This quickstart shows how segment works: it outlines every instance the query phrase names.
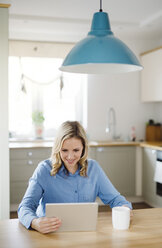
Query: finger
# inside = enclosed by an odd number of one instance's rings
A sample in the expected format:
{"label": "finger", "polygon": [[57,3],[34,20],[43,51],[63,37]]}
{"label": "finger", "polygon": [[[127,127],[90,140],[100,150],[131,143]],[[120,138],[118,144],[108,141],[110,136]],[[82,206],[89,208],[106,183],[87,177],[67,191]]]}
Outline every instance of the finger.
{"label": "finger", "polygon": [[51,228],[51,229],[56,227],[60,227],[61,223],[62,225],[61,221],[57,221],[57,223],[55,220],[54,222],[42,223],[41,222],[40,228],[42,229],[46,229]]}
{"label": "finger", "polygon": [[58,230],[60,226],[61,225],[53,225],[55,226],[50,227],[52,226],[48,227],[50,226],[42,228],[41,231],[41,232],[45,234],[48,233],[54,232]]}
{"label": "finger", "polygon": [[61,220],[53,220],[55,221],[51,221],[47,223],[46,224],[46,225],[53,226],[57,225],[61,225],[62,221],[61,223]]}
{"label": "finger", "polygon": [[56,218],[43,218],[39,220],[39,224],[42,225],[47,225],[52,224],[59,223],[62,221],[60,219]]}
{"label": "finger", "polygon": [[131,209],[130,214],[131,219],[133,216],[133,211]]}
{"label": "finger", "polygon": [[61,220],[58,218],[49,218],[43,217],[39,219],[38,230],[39,231],[42,233],[47,233],[55,231],[59,228],[61,224]]}
{"label": "finger", "polygon": [[56,222],[58,223],[54,223],[51,227],[52,231],[54,231],[58,229],[61,225],[63,223],[59,222]]}
{"label": "finger", "polygon": [[51,218],[46,218],[42,219],[42,222],[45,223],[52,223],[61,221],[59,218],[55,217],[49,217]]}
{"label": "finger", "polygon": [[50,222],[60,222],[62,220],[56,217],[52,218],[54,217],[50,218]]}

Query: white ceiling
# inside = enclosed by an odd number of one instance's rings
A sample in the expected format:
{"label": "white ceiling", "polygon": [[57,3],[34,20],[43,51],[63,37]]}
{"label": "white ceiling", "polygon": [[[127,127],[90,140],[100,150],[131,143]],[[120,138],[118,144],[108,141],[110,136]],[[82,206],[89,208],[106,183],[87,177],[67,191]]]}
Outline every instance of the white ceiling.
{"label": "white ceiling", "polygon": [[[9,9],[9,35],[10,39],[32,40],[47,41],[65,41],[74,42],[85,37],[90,28],[93,13],[99,11],[100,5],[100,0],[7,0],[2,3],[9,3],[12,5]],[[162,39],[162,0],[103,0],[102,2],[103,10],[109,14],[111,28],[115,35],[142,38]]]}

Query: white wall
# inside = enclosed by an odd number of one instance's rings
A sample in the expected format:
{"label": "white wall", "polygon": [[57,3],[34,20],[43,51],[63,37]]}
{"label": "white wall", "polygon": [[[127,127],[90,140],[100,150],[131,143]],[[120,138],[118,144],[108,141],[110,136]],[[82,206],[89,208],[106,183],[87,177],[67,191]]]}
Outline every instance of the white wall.
{"label": "white wall", "polygon": [[7,71],[8,65],[8,9],[6,8],[1,8],[1,5],[0,8],[0,115],[0,169],[0,219],[4,219],[9,218],[9,157],[8,136],[8,69]]}
{"label": "white wall", "polygon": [[[88,114],[87,119],[88,125],[87,129],[88,135],[91,140],[105,140],[108,138],[105,131],[106,125],[106,121],[109,107],[113,107],[116,112],[116,119],[117,123],[116,128],[116,134],[120,134],[123,139],[127,140],[132,126],[136,126],[136,133],[138,139],[145,139],[145,124],[151,117],[157,121],[162,121],[162,110],[161,113],[161,119],[160,116],[160,109],[161,103],[142,103],[140,99],[140,72],[134,72],[132,73],[108,76],[104,75],[96,75],[98,76],[90,75],[88,77]],[[122,40],[138,55],[142,52],[156,47],[160,45],[160,41],[150,40]]]}
{"label": "white wall", "polygon": [[[158,103],[141,103],[140,98],[140,72],[134,72],[134,73],[106,76],[107,75],[96,76],[88,75],[88,81],[87,108],[87,117],[85,110],[84,126],[86,126],[90,139],[104,140],[108,139],[105,135],[106,121],[109,107],[114,107],[116,112],[117,125],[116,129],[117,133],[121,135],[123,139],[128,139],[131,127],[135,125],[138,139],[145,139],[145,124],[151,117],[158,121],[162,120],[162,112],[160,107],[162,104]],[[65,48],[65,45],[58,43],[24,42],[22,41],[10,41],[10,56],[18,53],[21,55],[26,52],[32,56],[64,56],[71,48],[74,44],[68,44]],[[143,40],[135,38],[129,39],[125,37],[120,37],[115,35],[127,44],[134,52],[138,57],[141,52],[160,46],[162,42],[161,40],[154,40],[149,39]],[[20,48],[25,46],[25,50]],[[59,45],[61,49],[58,49]],[[57,47],[57,50],[53,49]],[[61,53],[57,52],[61,51]]]}

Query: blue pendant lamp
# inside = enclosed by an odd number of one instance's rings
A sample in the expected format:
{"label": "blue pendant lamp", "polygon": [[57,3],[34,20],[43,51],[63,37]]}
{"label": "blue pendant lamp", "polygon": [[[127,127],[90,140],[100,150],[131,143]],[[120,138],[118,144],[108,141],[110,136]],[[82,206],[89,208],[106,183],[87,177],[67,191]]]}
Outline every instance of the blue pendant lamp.
{"label": "blue pendant lamp", "polygon": [[114,36],[111,30],[109,20],[108,14],[102,11],[102,0],[100,0],[100,12],[94,13],[91,27],[91,31],[89,32],[87,37],[82,40],[75,45],[66,57],[60,69],[62,71],[74,73],[97,74],[122,73],[141,70],[142,68],[137,58],[131,50],[120,40]]}

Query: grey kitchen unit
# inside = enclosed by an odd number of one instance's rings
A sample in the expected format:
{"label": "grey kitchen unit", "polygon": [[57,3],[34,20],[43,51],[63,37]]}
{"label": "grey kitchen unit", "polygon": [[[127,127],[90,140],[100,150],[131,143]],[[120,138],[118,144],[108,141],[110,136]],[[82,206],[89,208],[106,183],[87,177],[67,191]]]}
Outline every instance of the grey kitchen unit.
{"label": "grey kitchen unit", "polygon": [[136,155],[136,147],[130,146],[110,147],[103,146],[99,147],[90,147],[89,156],[89,158],[95,159],[100,165],[103,169],[113,184],[120,193],[125,196],[135,196],[135,177]]}
{"label": "grey kitchen unit", "polygon": [[45,159],[49,158],[49,157],[51,153],[51,148],[45,147],[47,148],[42,148],[38,147],[40,148],[10,148],[10,200],[11,210],[15,211],[20,203],[25,192],[28,184],[29,179],[32,175],[39,162]]}
{"label": "grey kitchen unit", "polygon": [[162,196],[157,195],[156,191],[156,187],[157,187],[156,183],[154,180],[155,169],[156,167],[157,153],[158,151],[154,149],[148,148],[144,148],[143,151],[143,195],[145,202],[154,207],[162,207]]}

